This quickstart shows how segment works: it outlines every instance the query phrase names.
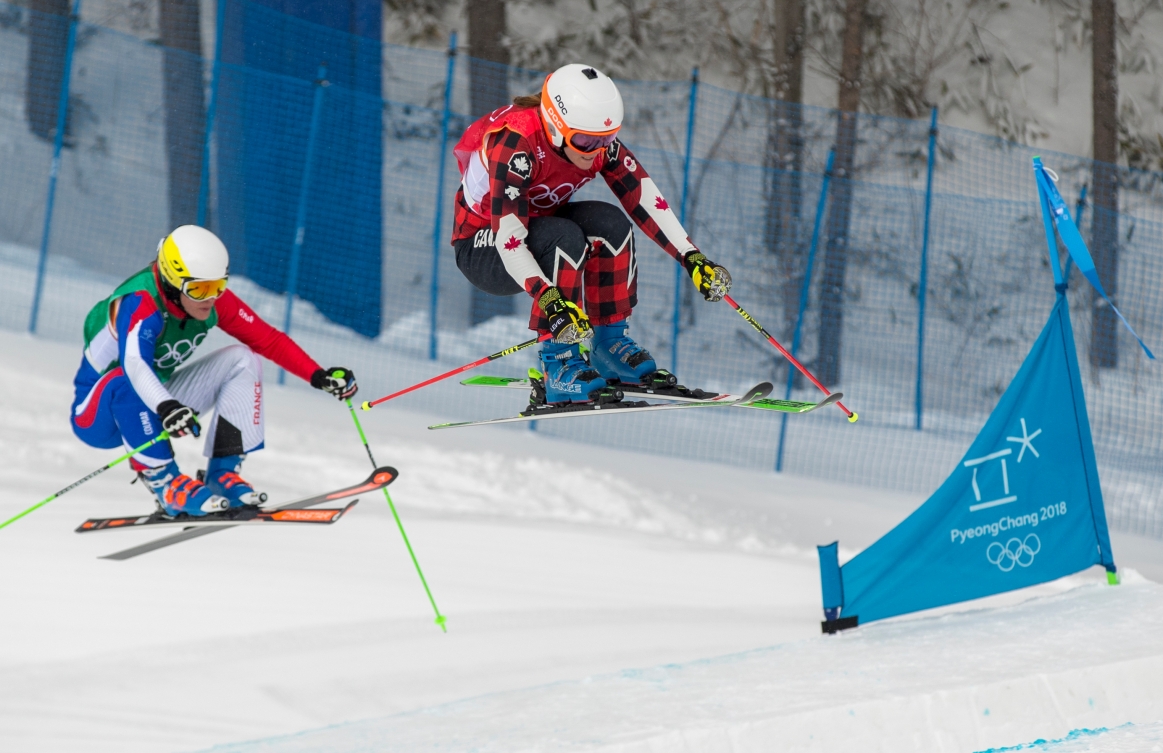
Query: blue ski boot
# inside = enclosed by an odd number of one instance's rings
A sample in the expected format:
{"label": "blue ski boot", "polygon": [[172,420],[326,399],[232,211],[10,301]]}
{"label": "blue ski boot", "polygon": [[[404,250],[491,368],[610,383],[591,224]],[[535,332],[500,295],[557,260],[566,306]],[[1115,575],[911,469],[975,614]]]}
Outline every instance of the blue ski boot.
{"label": "blue ski boot", "polygon": [[624,320],[614,323],[595,326],[591,355],[591,363],[608,382],[653,387],[673,387],[677,382],[676,377],[668,372],[659,370],[652,356],[626,334],[628,322]]}
{"label": "blue ski boot", "polygon": [[171,459],[166,465],[153,468],[147,467],[135,461],[132,465],[143,481],[155,495],[159,506],[167,516],[174,517],[184,514],[195,517],[199,517],[227,509],[229,501],[225,498],[214,493],[203,483],[181,474],[175,461]]}
{"label": "blue ski boot", "polygon": [[581,352],[581,344],[564,345],[549,339],[541,348],[540,357],[544,377],[545,399],[548,404],[575,403],[583,403],[595,399],[607,385],[606,380],[586,361]]}
{"label": "blue ski boot", "polygon": [[229,507],[234,508],[258,505],[265,501],[267,495],[256,493],[251,485],[238,474],[245,455],[233,455],[222,457],[214,457],[210,459],[205,475],[206,486],[214,493],[229,500]]}

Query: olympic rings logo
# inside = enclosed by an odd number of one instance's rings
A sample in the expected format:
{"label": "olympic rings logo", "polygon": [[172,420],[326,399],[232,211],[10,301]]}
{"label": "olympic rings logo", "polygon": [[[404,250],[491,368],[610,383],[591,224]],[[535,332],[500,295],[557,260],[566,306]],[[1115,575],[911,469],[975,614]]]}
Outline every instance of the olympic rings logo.
{"label": "olympic rings logo", "polygon": [[163,342],[157,343],[154,360],[155,367],[163,369],[175,367],[182,364],[205,339],[207,333],[200,333],[191,340],[187,339],[179,340],[173,343]]}
{"label": "olympic rings logo", "polygon": [[1035,556],[1040,550],[1041,544],[1039,538],[1033,533],[1029,533],[1024,540],[1015,537],[1008,540],[1004,546],[998,542],[991,543],[987,549],[986,556],[990,563],[999,567],[1002,572],[1008,572],[1014,569],[1015,565],[1025,568],[1032,564]]}
{"label": "olympic rings logo", "polygon": [[551,190],[547,184],[539,184],[532,187],[528,190],[530,204],[539,209],[549,209],[566,203],[574,193],[588,183],[592,178],[584,177],[576,185],[568,182],[562,184]]}

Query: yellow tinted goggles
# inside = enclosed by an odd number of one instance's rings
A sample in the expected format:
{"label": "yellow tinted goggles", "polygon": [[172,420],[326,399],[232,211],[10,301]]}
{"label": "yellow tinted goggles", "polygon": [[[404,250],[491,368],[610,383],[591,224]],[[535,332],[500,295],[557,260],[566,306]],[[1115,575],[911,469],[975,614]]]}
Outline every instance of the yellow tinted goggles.
{"label": "yellow tinted goggles", "polygon": [[202,301],[216,298],[222,295],[227,287],[228,278],[222,278],[211,280],[187,280],[183,282],[181,292],[193,300]]}

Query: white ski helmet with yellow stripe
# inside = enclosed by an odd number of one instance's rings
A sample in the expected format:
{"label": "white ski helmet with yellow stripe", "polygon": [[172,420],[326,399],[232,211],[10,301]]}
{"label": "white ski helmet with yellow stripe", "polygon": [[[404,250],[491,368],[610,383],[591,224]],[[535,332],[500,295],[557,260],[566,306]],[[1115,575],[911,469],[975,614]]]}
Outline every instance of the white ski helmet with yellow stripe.
{"label": "white ski helmet with yellow stripe", "polygon": [[226,247],[216,235],[207,229],[193,225],[182,225],[159,242],[157,262],[160,275],[166,284],[195,300],[205,300],[218,297],[225,291],[229,274],[229,256]]}

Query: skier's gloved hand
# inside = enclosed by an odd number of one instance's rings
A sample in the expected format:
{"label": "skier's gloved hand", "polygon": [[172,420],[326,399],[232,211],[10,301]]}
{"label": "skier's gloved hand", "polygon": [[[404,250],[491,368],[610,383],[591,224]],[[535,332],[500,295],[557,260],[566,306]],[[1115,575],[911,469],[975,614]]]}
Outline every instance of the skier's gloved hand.
{"label": "skier's gloved hand", "polygon": [[200,425],[194,411],[176,400],[171,399],[164,401],[158,405],[157,413],[162,423],[164,430],[173,438],[179,438],[184,436],[188,433],[196,437],[200,436]]}
{"label": "skier's gloved hand", "polygon": [[589,340],[593,335],[593,330],[588,317],[583,310],[563,296],[557,287],[551,287],[538,297],[538,305],[544,313],[549,322],[549,329],[557,343],[572,344]]}
{"label": "skier's gloved hand", "polygon": [[686,254],[683,260],[683,266],[688,272],[699,291],[707,301],[715,302],[720,300],[729,293],[732,281],[729,273],[725,268],[707,259],[705,255],[696,250]]}
{"label": "skier's gloved hand", "polygon": [[347,400],[354,396],[358,390],[354,374],[350,369],[343,367],[333,367],[326,369],[319,369],[312,376],[310,382],[313,387],[324,391],[335,396],[340,400]]}

